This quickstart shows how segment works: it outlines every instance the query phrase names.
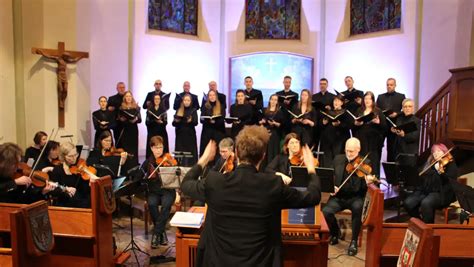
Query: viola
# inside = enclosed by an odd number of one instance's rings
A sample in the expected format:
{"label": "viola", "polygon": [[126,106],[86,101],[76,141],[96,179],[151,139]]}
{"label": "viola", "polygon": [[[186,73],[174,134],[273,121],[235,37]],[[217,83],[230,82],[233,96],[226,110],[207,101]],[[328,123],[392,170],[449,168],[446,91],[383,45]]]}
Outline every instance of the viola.
{"label": "viola", "polygon": [[84,180],[88,181],[92,178],[93,179],[98,179],[97,175],[96,177],[97,171],[94,167],[88,166],[87,165],[84,159],[79,159],[79,160],[76,165],[70,166],[69,171],[73,174],[79,174],[82,178]]}
{"label": "viola", "polygon": [[156,159],[156,164],[158,164],[158,167],[167,167],[176,166],[178,165],[176,159],[175,159],[168,153],[166,153],[161,156],[157,158]]}
{"label": "viola", "polygon": [[[357,177],[365,179],[366,174],[367,175],[371,175],[372,173],[372,167],[366,163],[364,163],[362,158],[360,156],[356,157],[353,161],[348,163],[345,168],[348,173],[353,173],[355,170],[355,174]],[[374,177],[374,181],[378,183],[381,181]]]}
{"label": "viola", "polygon": [[224,174],[232,172],[234,169],[234,155],[230,155],[225,161],[221,168],[220,168],[219,172],[222,172]]}

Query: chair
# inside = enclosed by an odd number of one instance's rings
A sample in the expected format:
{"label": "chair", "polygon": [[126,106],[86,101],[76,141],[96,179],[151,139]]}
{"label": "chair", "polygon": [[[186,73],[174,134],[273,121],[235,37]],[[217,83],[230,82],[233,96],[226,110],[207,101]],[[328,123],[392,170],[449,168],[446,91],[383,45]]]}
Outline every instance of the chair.
{"label": "chair", "polygon": [[[460,206],[458,202],[459,201],[456,201],[452,203],[447,207],[443,208],[442,211],[444,215],[444,223],[447,224],[448,224],[450,211],[454,210],[454,211],[458,209]],[[457,179],[460,184],[467,185],[467,177],[460,177]]]}

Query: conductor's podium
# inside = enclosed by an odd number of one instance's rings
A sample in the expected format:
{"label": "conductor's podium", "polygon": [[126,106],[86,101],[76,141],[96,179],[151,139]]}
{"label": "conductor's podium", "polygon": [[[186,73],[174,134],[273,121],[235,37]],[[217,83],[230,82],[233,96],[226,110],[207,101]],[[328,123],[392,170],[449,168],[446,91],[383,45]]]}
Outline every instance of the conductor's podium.
{"label": "conductor's podium", "polygon": [[[328,254],[328,250],[329,230],[319,205],[315,207],[315,224],[289,224],[288,221],[289,214],[288,210],[283,210],[281,218],[282,229],[283,257],[285,267],[320,267],[327,266]],[[176,231],[176,267],[192,267],[196,266],[197,246],[200,236],[201,229],[178,229]],[[206,207],[193,207],[188,212],[206,213]]]}

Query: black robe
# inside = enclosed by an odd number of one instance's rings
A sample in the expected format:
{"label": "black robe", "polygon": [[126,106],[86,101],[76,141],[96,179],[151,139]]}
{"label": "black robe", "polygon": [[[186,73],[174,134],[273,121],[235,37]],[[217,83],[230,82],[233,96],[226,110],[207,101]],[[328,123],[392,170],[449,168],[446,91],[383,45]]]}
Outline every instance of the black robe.
{"label": "black robe", "polygon": [[[186,165],[191,165],[197,162],[197,144],[195,127],[198,123],[198,119],[196,109],[192,107],[185,108],[185,109],[183,118],[173,120],[172,124],[175,128],[175,151],[186,152],[191,152],[193,158],[182,162]],[[190,116],[192,118],[191,123],[187,121]]]}
{"label": "black robe", "polygon": [[[322,121],[326,116],[320,116],[319,123],[319,129],[321,129],[320,149],[324,154],[322,163],[322,167],[331,167],[335,156],[344,153],[345,143],[350,136],[350,131],[351,121],[349,118],[350,114],[345,113],[338,117],[339,125],[335,126],[332,123],[330,119],[328,119],[328,123],[325,126]],[[345,111],[344,109],[337,111],[332,110],[324,112],[332,116],[335,116]]]}
{"label": "black robe", "polygon": [[[387,110],[392,110],[397,113],[397,117],[393,118],[390,118],[394,123],[400,115],[402,115],[401,108],[402,110],[402,103],[405,98],[405,95],[397,92],[393,92],[391,93],[385,93],[378,96],[376,101],[377,107],[379,107],[382,111]],[[386,138],[387,136],[387,161],[391,162],[395,161],[397,153],[397,135],[391,132],[389,127],[387,127]]]}
{"label": "black robe", "polygon": [[[113,117],[117,120],[120,107],[123,101],[123,96],[118,93],[114,95],[109,97],[108,100],[107,105],[107,109],[109,109],[109,107],[113,107],[115,111],[112,111],[113,115]],[[122,131],[123,127],[123,125],[117,121],[113,130],[114,138],[114,139],[116,143]]]}
{"label": "black robe", "polygon": [[263,106],[263,96],[261,91],[253,88],[249,91],[247,89],[245,90],[244,90],[247,100],[256,100],[256,104],[254,105],[253,105],[249,103],[253,109],[253,113],[251,121],[251,125],[252,124],[258,125],[258,113],[262,112]]}
{"label": "black robe", "polygon": [[283,113],[280,109],[275,112],[266,113],[267,107],[263,111],[262,118],[260,119],[271,120],[280,123],[279,127],[269,125],[267,122],[263,125],[268,129],[271,134],[267,147],[267,151],[265,160],[262,164],[263,168],[268,162],[272,162],[273,158],[280,154],[281,149],[280,144],[282,137],[282,130],[284,121],[284,117]]}
{"label": "black robe", "polygon": [[[292,124],[292,132],[296,133],[300,137],[302,145],[303,145],[307,144],[310,148],[314,144],[316,146],[319,144],[315,144],[313,136],[314,136],[314,129],[316,129],[318,116],[314,108],[301,117],[304,119],[308,119],[314,122],[314,126],[306,125],[308,124],[303,124],[298,122],[294,124]],[[299,108],[297,104],[293,109],[293,111],[292,111],[295,115],[299,115],[302,113],[300,108]],[[291,117],[292,120],[295,117]]]}
{"label": "black robe", "polygon": [[[101,134],[105,131],[110,131],[116,127],[116,119],[114,115],[114,112],[112,112],[106,109],[107,110],[99,110],[101,109],[94,111],[92,114],[92,119],[95,131],[96,131],[94,137],[94,146],[97,146],[97,141],[98,141]],[[100,124],[99,121],[109,122],[105,125]]]}
{"label": "black robe", "polygon": [[[353,125],[353,135],[360,140],[361,145],[361,149],[360,153],[365,156],[367,153],[371,153],[368,158],[371,160],[373,167],[373,174],[375,174],[378,178],[380,174],[380,168],[381,152],[383,145],[384,139],[384,135],[386,131],[386,119],[381,110],[377,108],[374,110],[374,114],[379,116],[380,124],[369,122],[360,126]],[[358,117],[364,114],[364,112],[361,107],[354,115]]]}
{"label": "black robe", "polygon": [[[180,92],[182,93],[177,94],[174,100],[173,110],[178,110],[180,107],[182,100],[182,99],[186,93],[184,92]],[[191,95],[192,101],[192,107],[196,109],[197,111],[200,107],[197,95],[190,93],[187,94]]]}
{"label": "black robe", "polygon": [[344,106],[347,109],[355,115],[355,112],[362,106],[356,102],[355,103],[355,99],[360,97],[362,100],[363,102],[364,95],[363,91],[352,88],[352,90],[350,90],[348,89],[342,92],[341,92],[344,96],[348,96],[344,98],[346,98],[346,102]]}
{"label": "black robe", "polygon": [[[221,108],[222,106],[225,111],[227,108],[227,100],[226,95],[219,92],[217,92],[218,98],[219,102],[220,100]],[[203,107],[207,99],[204,95],[201,101],[201,108]]]}
{"label": "black robe", "polygon": [[[200,150],[199,155],[202,155],[208,143],[211,139],[215,141],[217,145],[225,136],[225,122],[224,117],[226,113],[224,108],[221,104],[220,113],[220,117],[214,119],[215,123],[210,123],[210,120],[201,118],[200,120],[202,124],[202,129],[200,141]],[[217,102],[210,102],[211,105],[209,109],[204,104],[201,108],[201,116],[213,116],[213,109]]]}
{"label": "black robe", "polygon": [[283,125],[282,130],[282,134],[283,136],[291,132],[291,126],[292,128],[291,119],[292,118],[288,111],[289,110],[291,111],[298,101],[298,97],[299,97],[298,93],[294,92],[295,91],[290,90],[287,92],[284,91],[286,90],[282,90],[275,93],[279,96],[285,96],[294,95],[294,97],[290,98],[290,102],[288,105],[284,103],[284,99],[280,97],[278,98],[280,106],[281,108],[282,106],[282,110],[284,117]]}
{"label": "black robe", "polygon": [[[396,155],[401,153],[412,154],[418,154],[419,150],[419,142],[421,125],[421,121],[414,115],[404,116],[406,115],[402,115],[396,118],[396,125],[400,125],[411,122],[411,121],[415,122],[417,126],[417,130],[407,134],[403,137],[399,136],[396,137]],[[390,123],[388,126],[392,126]]]}
{"label": "black robe", "polygon": [[151,106],[155,105],[154,104],[154,97],[156,94],[160,95],[161,99],[160,105],[164,107],[167,111],[168,110],[170,105],[169,102],[169,94],[164,100],[163,97],[166,93],[160,90],[157,94],[156,90],[155,90],[148,93],[144,102],[142,106],[143,109],[148,109],[149,104]]}
{"label": "black robe", "polygon": [[123,128],[123,132],[116,144],[116,148],[123,148],[127,152],[133,155],[133,160],[134,165],[138,165],[138,128],[137,124],[142,122],[140,111],[140,107],[132,108],[123,110],[138,118],[137,122],[132,122],[132,118],[123,116],[123,114],[119,113],[119,117],[125,117],[127,121],[119,121]]}
{"label": "black robe", "polygon": [[234,140],[238,133],[242,130],[245,125],[251,125],[252,123],[253,109],[251,105],[249,104],[232,104],[230,108],[230,117],[235,117],[239,118],[240,122],[241,123],[232,123],[231,134],[232,137]]}
{"label": "black robe", "polygon": [[84,180],[81,176],[77,174],[67,175],[64,170],[62,163],[61,165],[55,167],[50,174],[50,180],[56,182],[60,185],[76,188],[76,192],[73,197],[69,197],[67,193],[63,192],[58,188],[50,193],[58,197],[57,202],[54,204],[57,206],[67,207],[84,208],[90,208],[91,204],[90,190],[89,181]]}
{"label": "black robe", "polygon": [[[147,110],[146,122],[147,130],[146,157],[147,159],[151,154],[150,142],[150,138],[157,135],[163,137],[163,144],[164,148],[163,153],[169,153],[169,143],[168,136],[166,128],[167,122],[167,116],[166,109],[161,105],[157,110],[153,107]],[[156,117],[160,117],[162,122],[163,123],[158,123]],[[155,116],[149,114],[151,111]]]}
{"label": "black robe", "polygon": [[25,156],[24,156],[23,160],[25,163],[31,158],[36,162],[39,157],[40,153],[41,153],[41,149],[36,148],[32,146],[30,147],[28,147],[25,152]]}
{"label": "black robe", "polygon": [[194,199],[205,201],[208,205],[206,217],[198,245],[197,253],[196,266],[282,266],[281,215],[281,209],[294,208],[313,207],[319,203],[321,196],[320,181],[316,174],[312,174],[306,191],[301,191],[284,185],[280,177],[270,173],[258,173],[254,166],[241,164],[229,175],[224,175],[211,170],[205,180],[197,180],[203,171],[199,165],[195,165],[186,175],[181,186],[183,193]]}

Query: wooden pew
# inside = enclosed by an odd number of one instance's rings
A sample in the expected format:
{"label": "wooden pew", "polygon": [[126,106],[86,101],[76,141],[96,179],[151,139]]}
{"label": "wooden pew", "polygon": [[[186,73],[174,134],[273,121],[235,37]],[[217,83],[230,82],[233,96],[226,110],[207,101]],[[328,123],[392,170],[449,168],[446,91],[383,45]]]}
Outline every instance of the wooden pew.
{"label": "wooden pew", "polygon": [[[282,226],[283,264],[286,267],[323,267],[327,266],[328,256],[328,250],[329,230],[319,205],[315,207],[315,225],[291,224],[288,223],[288,210],[282,210]],[[178,228],[176,231],[176,267],[191,267],[196,266],[197,245],[200,237],[200,230],[190,229],[182,229]],[[205,213],[205,207],[193,207],[187,212],[198,212]]]}
{"label": "wooden pew", "polygon": [[[91,181],[91,209],[52,207],[48,208],[49,215],[55,240],[55,246],[50,256],[47,264],[43,264],[39,263],[34,265],[39,267],[46,266],[66,266],[70,267],[99,266],[114,266],[113,246],[112,237],[112,213],[115,208],[115,199],[112,193],[112,181],[109,175],[98,180]],[[15,211],[25,206],[21,204],[0,203],[0,233],[4,233],[1,238],[2,243],[9,240],[4,236],[12,230],[8,220],[1,220],[9,213]]]}
{"label": "wooden pew", "polygon": [[[369,267],[388,266],[396,266],[397,261],[408,225],[407,223],[383,223],[383,212],[384,206],[382,197],[377,206],[374,206],[375,211],[372,212],[373,217],[369,217],[365,223],[367,226],[367,237],[366,260],[365,266]],[[440,236],[439,262],[439,266],[451,266],[462,267],[467,266],[472,267],[474,263],[474,246],[471,245],[474,238],[474,227],[467,225],[445,224],[430,224],[434,234]],[[373,190],[373,188],[369,188],[369,192]]]}
{"label": "wooden pew", "polygon": [[54,241],[48,211],[48,206],[46,201],[40,201],[10,212],[9,220],[11,227],[11,247],[7,248],[0,248],[0,266],[4,267],[9,266],[17,267],[26,266],[35,266],[39,263],[47,261],[47,257],[54,245]]}

